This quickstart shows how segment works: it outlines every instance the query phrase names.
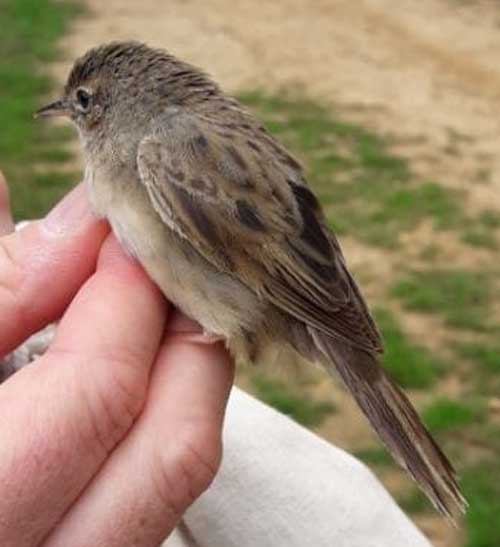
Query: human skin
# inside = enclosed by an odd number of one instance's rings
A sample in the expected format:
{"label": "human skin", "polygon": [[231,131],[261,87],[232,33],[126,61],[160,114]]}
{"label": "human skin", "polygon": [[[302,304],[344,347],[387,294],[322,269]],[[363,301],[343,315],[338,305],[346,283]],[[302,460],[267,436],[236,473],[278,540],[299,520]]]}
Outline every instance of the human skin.
{"label": "human skin", "polygon": [[202,344],[198,326],[173,310],[136,262],[124,254],[105,223],[95,219],[89,209],[84,190],[80,185],[45,218],[14,233],[5,180],[0,178],[0,357],[14,349],[30,335],[51,322],[61,319],[54,342],[43,356],[0,384],[0,545],[5,547],[120,546],[157,546],[175,526],[187,507],[208,487],[220,463],[222,422],[234,372],[231,361],[222,344]]}

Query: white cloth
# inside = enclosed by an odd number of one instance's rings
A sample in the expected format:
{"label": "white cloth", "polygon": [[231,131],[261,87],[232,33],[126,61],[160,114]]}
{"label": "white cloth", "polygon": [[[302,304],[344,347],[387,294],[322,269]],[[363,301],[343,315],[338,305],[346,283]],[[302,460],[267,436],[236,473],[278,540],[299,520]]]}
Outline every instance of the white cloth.
{"label": "white cloth", "polygon": [[229,403],[224,432],[224,453],[222,466],[213,483],[206,493],[194,503],[185,515],[183,525],[164,543],[163,547],[297,547],[430,547],[429,543],[402,512],[371,472],[360,462],[345,452],[329,444],[284,416],[234,387]]}

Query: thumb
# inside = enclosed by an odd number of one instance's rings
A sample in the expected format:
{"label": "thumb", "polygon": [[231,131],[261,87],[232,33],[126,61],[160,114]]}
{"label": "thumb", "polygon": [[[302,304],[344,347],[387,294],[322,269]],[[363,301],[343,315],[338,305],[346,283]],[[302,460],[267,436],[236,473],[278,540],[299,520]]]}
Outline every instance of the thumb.
{"label": "thumb", "polygon": [[22,230],[0,238],[0,311],[0,356],[12,351],[29,336],[51,322],[59,318],[84,281],[93,273],[100,247],[108,231],[107,225],[91,213],[83,185],[79,185],[56,206],[45,219],[31,223]]}

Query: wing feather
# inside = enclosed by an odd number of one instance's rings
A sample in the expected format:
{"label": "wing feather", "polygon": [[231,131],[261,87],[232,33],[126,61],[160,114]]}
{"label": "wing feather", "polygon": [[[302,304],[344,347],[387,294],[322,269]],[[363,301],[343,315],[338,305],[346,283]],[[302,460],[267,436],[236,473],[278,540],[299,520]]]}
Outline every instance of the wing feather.
{"label": "wing feather", "polygon": [[246,122],[244,131],[223,131],[204,117],[171,107],[152,133],[140,143],[137,160],[139,173],[155,208],[165,223],[182,237],[188,239],[195,249],[222,271],[236,276],[253,290],[287,313],[329,335],[341,338],[368,351],[381,351],[381,340],[353,279],[347,270],[338,244],[326,225],[317,200],[307,186],[297,163],[268,135],[262,140],[262,130]]}

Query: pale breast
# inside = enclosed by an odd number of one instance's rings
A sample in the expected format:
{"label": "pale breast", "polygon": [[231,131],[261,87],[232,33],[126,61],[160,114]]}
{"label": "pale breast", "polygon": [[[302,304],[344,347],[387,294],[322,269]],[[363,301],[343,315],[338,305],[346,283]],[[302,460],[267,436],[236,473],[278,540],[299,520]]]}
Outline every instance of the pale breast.
{"label": "pale breast", "polygon": [[242,335],[243,330],[253,331],[255,326],[263,322],[263,305],[254,293],[234,277],[217,270],[192,247],[186,239],[182,238],[165,225],[155,211],[143,186],[138,182],[118,186],[101,179],[94,173],[87,172],[86,177],[90,193],[90,200],[96,213],[108,219],[116,236],[128,252],[139,260],[152,279],[156,282],[168,299],[189,316],[201,324],[205,331],[231,338]]}

